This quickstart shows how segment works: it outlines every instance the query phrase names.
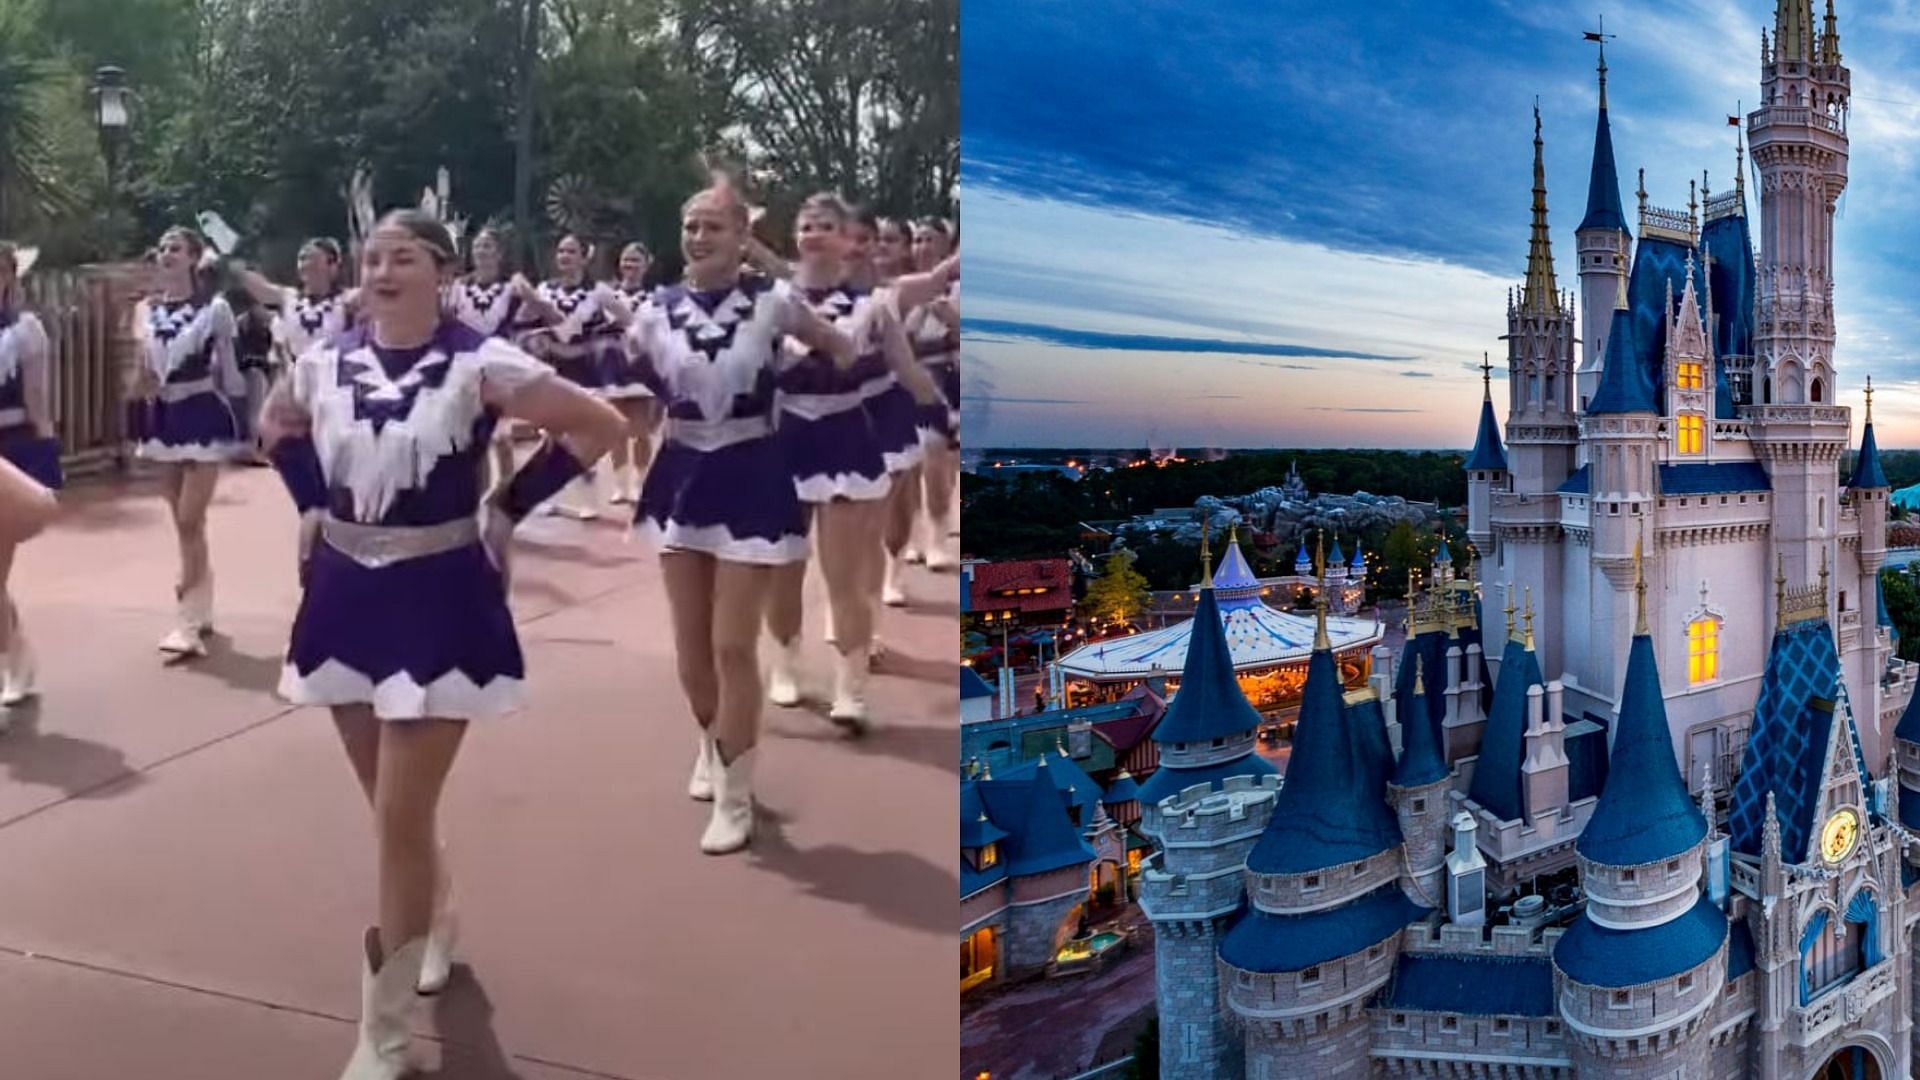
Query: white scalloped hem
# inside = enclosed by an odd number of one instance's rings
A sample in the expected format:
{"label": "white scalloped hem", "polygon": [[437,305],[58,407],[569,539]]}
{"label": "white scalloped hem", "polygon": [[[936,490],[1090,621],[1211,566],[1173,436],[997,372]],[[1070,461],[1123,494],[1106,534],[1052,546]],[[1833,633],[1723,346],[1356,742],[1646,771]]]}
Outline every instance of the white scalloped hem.
{"label": "white scalloped hem", "polygon": [[882,456],[889,474],[903,473],[922,464],[924,459],[924,446],[917,441],[907,449],[896,451],[883,451]]}
{"label": "white scalloped hem", "polygon": [[371,703],[376,716],[381,720],[400,721],[430,718],[459,719],[492,719],[520,709],[524,702],[524,680],[500,675],[481,686],[456,669],[423,686],[403,670],[376,684],[367,676],[331,658],[306,676],[290,663],[284,664],[279,689],[280,696],[295,705],[328,707]]}
{"label": "white scalloped hem", "polygon": [[252,449],[249,443],[239,441],[207,443],[170,444],[154,440],[145,440],[135,444],[134,451],[136,456],[144,460],[160,462],[226,463],[244,456]]}
{"label": "white scalloped hem", "polygon": [[876,478],[856,473],[820,474],[796,480],[795,485],[798,498],[804,503],[827,503],[839,499],[854,501],[878,501],[886,499],[891,492],[893,479],[890,472],[884,472]]}
{"label": "white scalloped hem", "polygon": [[635,532],[644,540],[665,551],[691,551],[707,554],[723,561],[762,565],[785,565],[808,560],[810,547],[807,534],[787,534],[775,542],[757,537],[737,538],[726,525],[692,527],[669,521],[664,529],[651,518],[642,518],[635,524]]}

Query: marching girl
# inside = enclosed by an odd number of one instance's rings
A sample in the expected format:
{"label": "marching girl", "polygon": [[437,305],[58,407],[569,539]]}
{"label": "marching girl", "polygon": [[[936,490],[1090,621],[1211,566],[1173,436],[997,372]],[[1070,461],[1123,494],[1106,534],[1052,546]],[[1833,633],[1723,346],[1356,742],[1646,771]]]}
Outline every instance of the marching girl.
{"label": "marching girl", "polygon": [[222,464],[245,456],[250,448],[244,425],[233,404],[247,392],[235,355],[235,319],[227,302],[214,291],[211,276],[198,272],[206,247],[198,232],[177,226],[163,234],[157,247],[157,290],[135,307],[135,334],[140,349],[132,374],[127,426],[138,456],[163,466],[162,487],[179,540],[180,571],[176,587],[176,624],[158,645],[170,661],[206,654],[205,636],[211,631],[213,580],[206,530],[207,512]]}
{"label": "marching girl", "polygon": [[683,205],[682,248],[687,263],[683,282],[660,288],[633,321],[628,338],[640,376],[663,403],[667,417],[662,445],[646,478],[636,515],[639,531],[661,548],[662,570],[672,613],[680,679],[701,733],[688,794],[714,804],[700,847],[712,855],[746,846],[753,827],[751,785],[762,693],[757,654],[758,635],[776,568],[806,559],[807,521],[775,427],[776,385],[783,372],[801,359],[782,345],[788,335],[831,357],[837,368],[852,368],[856,358],[855,342],[817,314],[787,282],[741,275],[749,211],[731,187],[716,185],[694,195]]}
{"label": "marching girl", "polygon": [[[959,362],[960,325],[956,294],[950,289],[905,313],[906,328],[916,356],[940,385],[944,400],[937,405],[921,407],[920,421],[926,452],[923,470],[927,535],[923,550],[927,568],[938,571],[952,567],[952,561],[945,553],[945,542],[958,476],[960,383]],[[924,270],[933,268],[947,258],[951,249],[951,233],[946,221],[929,217],[914,225],[912,251],[915,264]]]}
{"label": "marching girl", "polygon": [[[868,399],[867,410],[882,444],[889,471],[894,480],[882,542],[881,574],[874,575],[880,601],[889,606],[905,606],[907,599],[903,586],[904,570],[921,506],[923,441],[919,425],[919,407],[902,385],[894,385]],[[902,219],[881,218],[877,223],[872,267],[876,288],[893,284],[912,270],[911,229]],[[903,309],[895,306],[896,316]]]}
{"label": "marching girl", "polygon": [[[485,337],[510,338],[525,300],[532,292],[531,284],[518,273],[508,277],[504,269],[503,247],[499,233],[489,227],[475,234],[470,246],[471,272],[458,279],[448,290],[448,305],[454,317]],[[512,475],[514,465],[510,425],[497,426],[492,443],[492,461],[496,482],[503,482]]]}
{"label": "marching girl", "polygon": [[[622,347],[613,306],[613,290],[605,284],[593,281],[588,273],[593,253],[583,240],[571,234],[562,237],[554,249],[554,276],[523,297],[534,328],[522,336],[523,347],[546,361],[565,379],[590,392],[598,393],[604,390],[608,352]],[[558,513],[583,521],[596,518],[590,474],[570,485],[545,512]]]}
{"label": "marching girl", "polygon": [[[17,544],[38,530],[44,516],[27,511],[46,508],[52,491],[62,486],[59,445],[54,433],[50,405],[50,343],[41,321],[24,307],[21,282],[36,254],[0,240],[0,456],[19,472],[6,476],[8,509],[19,509],[20,525],[0,528],[0,708],[14,707],[34,695],[34,663],[17,608],[8,592],[7,583]],[[5,715],[0,713],[0,732],[6,728]]]}
{"label": "marching girl", "polygon": [[[627,418],[628,436],[617,442],[611,456],[614,489],[610,502],[630,504],[637,502],[640,485],[652,457],[652,441],[661,419],[661,406],[634,369],[631,358],[623,346],[603,350],[603,394]],[[609,303],[615,325],[620,331],[631,325],[635,313],[646,303],[651,289],[644,282],[652,260],[646,246],[636,241],[623,248],[619,258],[617,279],[611,286],[613,295]]]}
{"label": "marching girl", "polygon": [[[366,933],[359,1043],[341,1080],[394,1080],[406,1073],[415,991],[437,991],[449,973],[452,923],[436,836],[437,802],[469,721],[496,717],[518,705],[526,672],[507,600],[506,550],[514,524],[598,458],[621,432],[616,412],[503,340],[487,337],[444,312],[441,289],[458,256],[445,226],[421,210],[388,213],[367,237],[360,259],[366,323],[303,354],[270,398],[262,423],[265,439],[303,517],[303,598],[293,625],[279,692],[292,703],[330,707],[350,762],[374,812],[378,832],[379,923]],[[523,419],[550,434],[524,467],[483,505],[481,461],[495,425],[508,416]]]}
{"label": "marching girl", "polygon": [[[778,433],[799,498],[812,517],[818,560],[828,590],[833,642],[838,652],[829,718],[860,732],[867,721],[865,691],[874,618],[870,582],[874,576],[892,479],[864,402],[898,376],[920,401],[938,402],[938,391],[914,361],[897,320],[864,289],[850,283],[847,259],[854,217],[837,196],[822,194],[808,198],[799,211],[794,228],[800,257],[790,283],[819,316],[854,337],[861,354],[850,368],[795,341],[789,351],[801,355],[780,371]],[[788,707],[801,700],[796,680],[806,562],[800,561],[777,568],[766,619],[776,650],[769,678],[769,699]]]}

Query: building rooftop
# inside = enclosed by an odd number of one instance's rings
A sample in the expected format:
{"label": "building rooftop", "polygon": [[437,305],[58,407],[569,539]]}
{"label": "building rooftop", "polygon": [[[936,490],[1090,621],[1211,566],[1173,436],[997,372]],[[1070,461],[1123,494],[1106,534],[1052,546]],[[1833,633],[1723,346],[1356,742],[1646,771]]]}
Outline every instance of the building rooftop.
{"label": "building rooftop", "polygon": [[1394,1010],[1458,1013],[1468,1015],[1524,1017],[1554,1017],[1558,1012],[1554,997],[1552,965],[1548,958],[1446,954],[1403,952],[1400,956],[1383,1007]]}
{"label": "building rooftop", "polygon": [[1338,908],[1301,915],[1275,915],[1248,906],[1222,938],[1218,953],[1222,961],[1242,970],[1267,973],[1292,972],[1360,952],[1390,937],[1430,912],[1407,897],[1396,884],[1387,884]]}
{"label": "building rooftop", "polygon": [[1576,842],[1577,853],[1593,862],[1618,867],[1642,865],[1672,858],[1698,845],[1708,832],[1705,819],[1691,798],[1675,757],[1651,639],[1644,631],[1632,639],[1620,702],[1619,717],[1608,775],[1593,814]]}
{"label": "building rooftop", "polygon": [[1622,930],[1605,928],[1584,915],[1573,922],[1555,945],[1553,963],[1571,980],[1590,986],[1616,988],[1637,986],[1675,976],[1703,964],[1728,940],[1728,919],[1703,894],[1691,909],[1676,918],[1654,926]]}

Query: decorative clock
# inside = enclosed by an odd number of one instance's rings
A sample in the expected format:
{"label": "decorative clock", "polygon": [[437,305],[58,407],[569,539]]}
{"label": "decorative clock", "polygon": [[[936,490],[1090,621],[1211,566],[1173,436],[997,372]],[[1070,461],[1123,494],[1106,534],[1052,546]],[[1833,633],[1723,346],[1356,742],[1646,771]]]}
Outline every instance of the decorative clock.
{"label": "decorative clock", "polygon": [[1838,862],[1851,853],[1858,839],[1859,827],[1859,817],[1852,808],[1841,808],[1829,817],[1822,828],[1820,836],[1820,851],[1823,858],[1830,863]]}

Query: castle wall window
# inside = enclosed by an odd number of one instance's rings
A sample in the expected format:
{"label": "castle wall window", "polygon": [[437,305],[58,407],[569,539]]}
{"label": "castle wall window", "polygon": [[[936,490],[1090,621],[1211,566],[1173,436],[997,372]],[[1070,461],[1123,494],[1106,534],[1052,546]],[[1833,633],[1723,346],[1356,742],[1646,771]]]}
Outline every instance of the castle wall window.
{"label": "castle wall window", "polygon": [[1704,388],[1703,364],[1697,362],[1683,361],[1676,364],[1676,386],[1680,389],[1691,389],[1696,390]]}
{"label": "castle wall window", "polygon": [[1302,970],[1300,974],[1300,986],[1306,986],[1316,985],[1320,982],[1321,971],[1319,966],[1315,965]]}
{"label": "castle wall window", "polygon": [[961,985],[963,990],[976,986],[990,978],[993,973],[996,954],[994,929],[990,926],[982,927],[964,939],[961,944]]}
{"label": "castle wall window", "polygon": [[1629,990],[1614,990],[1611,995],[1610,1007],[1615,1008],[1625,1008],[1629,1007],[1631,999]]}
{"label": "castle wall window", "polygon": [[1689,685],[1697,685],[1715,680],[1718,673],[1718,638],[1719,620],[1708,615],[1687,625]]}
{"label": "castle wall window", "polygon": [[1684,454],[1695,454],[1702,453],[1704,449],[1704,417],[1698,415],[1684,414],[1678,417],[1678,452]]}
{"label": "castle wall window", "polygon": [[989,843],[980,849],[978,857],[978,868],[983,870],[996,865],[999,861],[998,856],[997,843]]}
{"label": "castle wall window", "polygon": [[1457,1032],[1458,1028],[1458,1018],[1455,1016],[1443,1016],[1441,1020],[1441,1031],[1449,1033]]}
{"label": "castle wall window", "polygon": [[1309,874],[1304,877],[1303,884],[1303,890],[1314,890],[1321,887],[1321,878],[1319,874]]}

